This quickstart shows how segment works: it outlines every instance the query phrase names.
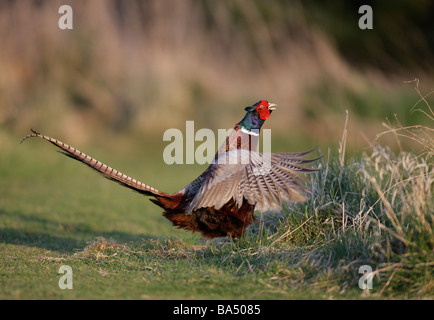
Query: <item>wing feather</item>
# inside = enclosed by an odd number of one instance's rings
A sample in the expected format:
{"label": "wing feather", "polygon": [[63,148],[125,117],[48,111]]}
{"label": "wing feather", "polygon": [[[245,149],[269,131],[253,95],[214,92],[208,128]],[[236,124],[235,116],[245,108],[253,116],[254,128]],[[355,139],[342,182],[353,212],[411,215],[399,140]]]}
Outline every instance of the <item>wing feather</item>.
{"label": "wing feather", "polygon": [[204,179],[202,184],[185,212],[189,213],[203,207],[213,207],[218,210],[233,198],[237,207],[241,207],[244,198],[250,204],[264,211],[280,209],[283,200],[290,201],[301,201],[305,199],[304,195],[307,191],[301,182],[299,173],[308,173],[317,171],[318,169],[304,167],[300,165],[318,160],[319,159],[306,159],[300,158],[313,151],[297,153],[280,153],[266,154],[244,150],[233,150],[225,153],[219,157],[210,165],[208,175]]}

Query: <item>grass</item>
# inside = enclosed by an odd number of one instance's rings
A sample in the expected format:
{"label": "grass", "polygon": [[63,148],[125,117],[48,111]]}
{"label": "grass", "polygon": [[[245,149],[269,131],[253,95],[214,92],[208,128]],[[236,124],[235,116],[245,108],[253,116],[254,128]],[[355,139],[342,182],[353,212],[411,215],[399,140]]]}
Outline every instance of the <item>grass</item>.
{"label": "grass", "polygon": [[[174,228],[160,214],[160,210],[141,197],[103,179],[76,163],[55,154],[50,145],[37,141],[18,145],[19,138],[13,139],[3,134],[2,143],[7,152],[1,153],[0,182],[0,299],[347,299],[372,298],[377,299],[434,298],[433,184],[434,180],[432,131],[429,127],[407,128],[397,126],[387,130],[414,138],[420,135],[425,139],[423,152],[419,155],[406,152],[393,153],[386,147],[377,144],[368,152],[349,159],[345,155],[345,129],[339,151],[327,153],[320,163],[321,171],[310,177],[311,196],[305,203],[290,205],[277,215],[257,213],[258,222],[238,241],[219,239],[206,242],[199,237]],[[200,168],[185,166],[184,170],[162,167],[160,159],[150,156],[144,170],[145,181],[164,190],[179,188],[188,183],[186,176],[194,177]],[[95,154],[101,160],[112,159],[114,165],[123,158],[125,173],[140,172],[143,168],[142,158],[130,153],[113,155]],[[73,270],[73,290],[59,290],[59,267],[68,264]],[[367,265],[373,270],[373,289],[368,291],[359,289],[359,268]],[[427,116],[433,113],[428,105]]]}
{"label": "grass", "polygon": [[[368,298],[358,285],[360,266],[370,265],[376,277],[369,298],[434,298],[433,290],[433,111],[422,96],[408,119],[406,109],[414,98],[402,81],[411,73],[430,81],[432,71],[427,29],[423,25],[430,17],[410,8],[392,13],[385,7],[374,8],[376,22],[391,26],[366,32],[357,28],[357,5],[324,7],[280,1],[273,4],[205,1],[198,7],[195,3],[131,2],[74,2],[74,31],[68,32],[57,29],[59,3],[35,1],[0,5],[0,32],[3,44],[0,53],[0,268],[0,299],[202,299]],[[162,165],[161,136],[167,127],[183,128],[186,120],[195,119],[197,128],[225,128],[235,122],[242,107],[264,98],[279,104],[279,113],[273,119],[273,142],[274,151],[302,150],[305,145],[326,145],[320,173],[310,176],[311,197],[306,203],[288,206],[279,215],[257,214],[258,221],[240,241],[204,241],[199,237],[174,228],[161,215],[161,210],[144,198],[103,179],[82,166],[55,153],[51,145],[37,140],[18,145],[24,131],[33,126],[80,148],[89,137],[105,144],[83,147],[83,151],[155,187],[170,192],[180,189],[201,172],[203,167]],[[379,130],[379,119],[392,118],[395,112],[406,126],[389,123],[365,155],[358,148],[363,137]],[[353,138],[345,133],[339,148],[332,152],[326,148],[340,139],[343,108],[350,109]],[[60,290],[58,269],[65,264],[73,267],[74,290]],[[399,26],[411,31],[403,33],[405,39],[387,31]],[[114,138],[124,133],[139,138],[132,142]],[[159,137],[154,145],[141,139]],[[344,57],[337,53],[343,49],[353,51]],[[396,140],[393,152],[385,145]],[[352,12],[340,15],[344,19],[335,19],[337,12]]]}

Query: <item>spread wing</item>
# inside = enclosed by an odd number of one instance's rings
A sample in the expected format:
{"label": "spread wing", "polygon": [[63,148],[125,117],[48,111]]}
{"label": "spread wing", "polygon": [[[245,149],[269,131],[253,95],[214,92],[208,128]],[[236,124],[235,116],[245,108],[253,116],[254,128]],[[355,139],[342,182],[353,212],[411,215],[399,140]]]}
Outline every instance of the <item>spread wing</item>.
{"label": "spread wing", "polygon": [[218,210],[233,198],[237,206],[241,207],[244,198],[251,204],[264,211],[281,209],[282,201],[304,201],[307,191],[301,183],[299,173],[306,173],[318,171],[318,169],[304,167],[299,165],[312,162],[319,159],[302,159],[303,156],[313,151],[298,153],[261,153],[240,149],[227,152],[218,157],[208,169],[207,175],[203,179],[197,192],[185,212],[189,213],[203,207],[213,207]]}

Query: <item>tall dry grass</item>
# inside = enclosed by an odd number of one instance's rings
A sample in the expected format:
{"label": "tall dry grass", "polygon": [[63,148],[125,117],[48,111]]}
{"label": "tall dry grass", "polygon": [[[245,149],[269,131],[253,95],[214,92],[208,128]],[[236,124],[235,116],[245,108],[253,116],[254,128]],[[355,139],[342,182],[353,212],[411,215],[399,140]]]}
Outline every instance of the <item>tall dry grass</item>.
{"label": "tall dry grass", "polygon": [[[373,71],[363,74],[348,65],[336,51],[332,42],[310,22],[308,9],[301,3],[273,2],[269,3],[238,1],[128,1],[54,1],[0,1],[0,126],[21,134],[31,127],[39,128],[68,140],[72,135],[77,144],[99,131],[161,136],[165,129],[172,127],[182,128],[186,120],[196,120],[198,127],[229,128],[239,119],[243,107],[264,97],[279,104],[279,116],[273,119],[273,129],[276,134],[283,133],[302,137],[309,136],[310,142],[336,139],[341,134],[335,124],[340,115],[331,110],[348,108],[347,101],[343,100],[332,90],[333,101],[318,100],[308,105],[314,110],[312,115],[303,110],[307,96],[313,95],[305,89],[326,81],[333,84],[336,90],[349,84],[352,90],[365,92],[367,82],[380,88],[388,82]],[[74,30],[59,30],[58,25],[58,7],[68,3],[73,7]],[[370,123],[355,122],[351,125],[371,130]]]}
{"label": "tall dry grass", "polygon": [[[282,265],[275,277],[281,281],[291,281],[291,288],[301,288],[315,292],[344,293],[350,290],[358,291],[359,267],[368,265],[372,269],[373,289],[358,292],[380,298],[393,297],[434,298],[434,168],[432,142],[434,137],[433,124],[407,127],[397,124],[380,133],[368,151],[356,158],[345,155],[349,120],[347,114],[339,150],[329,151],[320,165],[321,170],[310,178],[311,194],[306,203],[289,205],[280,215],[260,215],[261,222],[251,234],[247,246],[253,255],[266,259],[282,261]],[[402,148],[404,139],[417,139],[419,150],[415,153],[402,149],[395,152],[387,145],[382,144],[383,135],[391,135]],[[434,115],[432,109],[416,85],[421,100],[413,108],[420,108],[431,121]]]}

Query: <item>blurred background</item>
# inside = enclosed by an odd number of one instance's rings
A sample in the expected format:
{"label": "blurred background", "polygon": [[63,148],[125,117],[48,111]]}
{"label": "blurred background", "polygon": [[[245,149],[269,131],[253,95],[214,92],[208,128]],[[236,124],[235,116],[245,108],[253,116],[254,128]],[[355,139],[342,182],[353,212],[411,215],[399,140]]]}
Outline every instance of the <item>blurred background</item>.
{"label": "blurred background", "polygon": [[[406,1],[300,1],[186,0],[180,1],[58,0],[0,0],[0,145],[4,151],[33,128],[78,147],[89,144],[113,150],[112,141],[124,141],[126,147],[145,149],[149,154],[152,145],[163,146],[153,152],[160,152],[167,143],[162,140],[164,131],[175,127],[185,132],[185,120],[195,120],[195,130],[202,128],[232,128],[243,116],[245,107],[263,99],[277,103],[279,108],[265,124],[265,128],[272,128],[273,151],[298,151],[318,145],[322,148],[335,148],[341,138],[347,109],[349,113],[347,145],[349,150],[364,151],[378,132],[383,131],[382,122],[396,122],[395,113],[402,125],[421,124],[431,120],[419,112],[411,111],[420,99],[415,89],[416,82],[407,82],[418,78],[421,93],[429,93],[434,83],[434,2],[430,0]],[[66,4],[73,8],[73,30],[59,30],[59,7]],[[358,12],[361,5],[370,5],[373,10],[373,29],[361,30],[358,25],[361,16]]]}

